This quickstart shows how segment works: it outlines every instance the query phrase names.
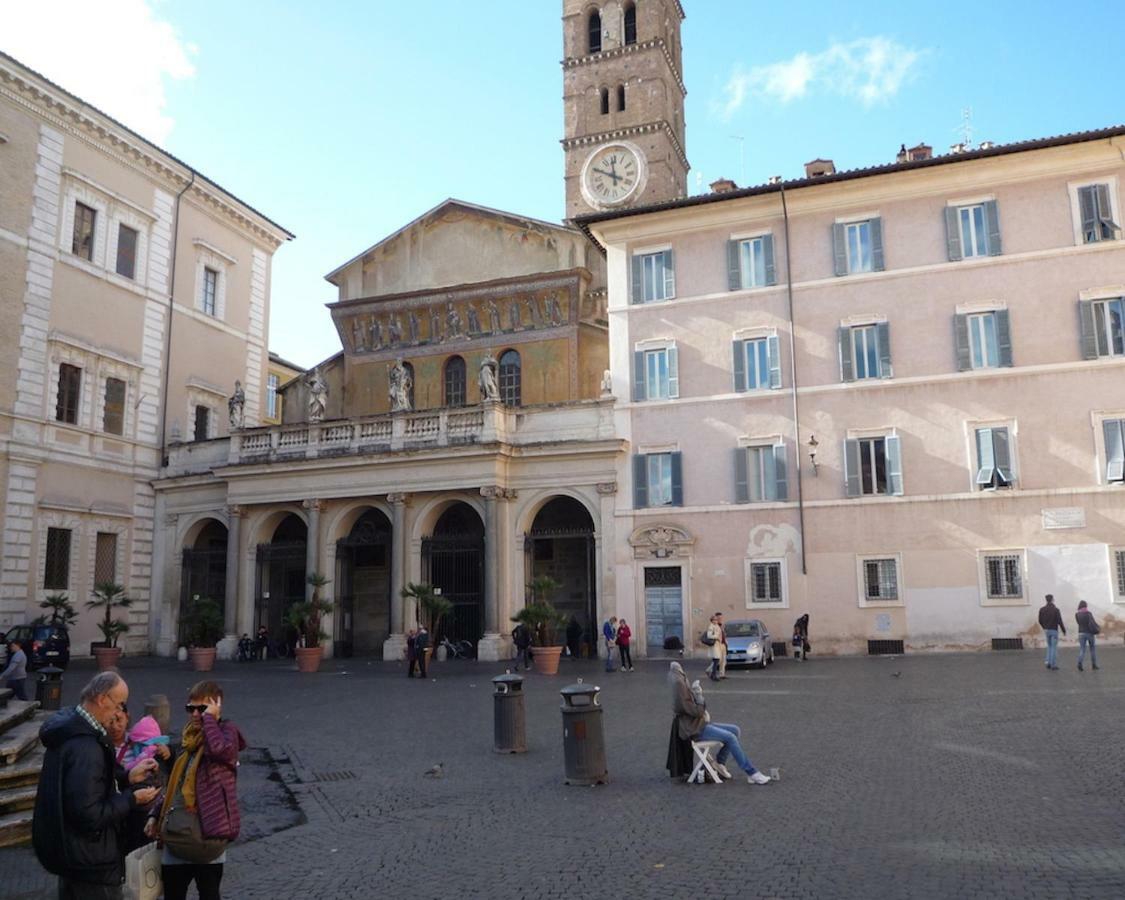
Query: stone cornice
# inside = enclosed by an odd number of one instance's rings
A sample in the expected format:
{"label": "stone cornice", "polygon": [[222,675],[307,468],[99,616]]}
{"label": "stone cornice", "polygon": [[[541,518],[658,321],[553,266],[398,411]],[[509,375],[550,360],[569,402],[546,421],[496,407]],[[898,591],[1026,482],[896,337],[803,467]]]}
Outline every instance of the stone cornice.
{"label": "stone cornice", "polygon": [[664,56],[670,71],[681,91],[682,96],[686,97],[687,91],[684,83],[665,41],[661,38],[656,38],[634,44],[621,46],[582,56],[566,58],[561,63],[564,69],[570,69],[598,63],[608,60],[649,50],[658,49]]}
{"label": "stone cornice", "polygon": [[667,135],[675,150],[680,161],[686,169],[690,168],[686,153],[674,130],[665,119],[660,121],[631,126],[564,139],[560,142],[565,150],[597,145],[615,140],[663,131]]}
{"label": "stone cornice", "polygon": [[[59,88],[53,89],[11,66],[8,59],[0,54],[0,95],[58,129],[85,142],[109,158],[158,182],[164,189],[177,193],[190,183],[193,169],[134,134],[105,115]],[[197,177],[188,194],[200,205],[235,223],[239,229],[249,234],[271,251],[294,236],[196,172]]]}

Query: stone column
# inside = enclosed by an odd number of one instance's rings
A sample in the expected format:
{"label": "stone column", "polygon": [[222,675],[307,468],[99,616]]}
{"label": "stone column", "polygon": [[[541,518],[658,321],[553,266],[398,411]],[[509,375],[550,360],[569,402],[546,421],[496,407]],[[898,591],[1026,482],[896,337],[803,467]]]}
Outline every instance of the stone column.
{"label": "stone column", "polygon": [[[176,542],[178,516],[174,513],[162,515],[156,520],[164,525],[160,541],[154,541],[154,551],[161,547],[161,553],[154,553],[154,584],[159,580],[163,587],[163,596],[159,607],[160,613],[156,642],[156,653],[161,656],[174,657],[177,652],[179,602],[182,582],[182,553]],[[163,505],[163,495],[158,492],[158,504]]]}
{"label": "stone column", "polygon": [[216,645],[219,659],[233,659],[237,652],[237,632],[238,592],[240,563],[241,521],[245,510],[239,506],[233,505],[228,507],[228,542],[227,540],[224,611],[224,638]]}
{"label": "stone column", "polygon": [[505,580],[504,575],[508,561],[508,548],[503,526],[504,517],[499,502],[514,497],[516,492],[492,485],[480,488],[480,493],[485,502],[485,633],[478,645],[478,660],[497,661],[510,658],[509,637],[501,633],[500,622],[501,590]]}
{"label": "stone column", "polygon": [[[307,544],[306,551],[306,575],[314,573],[320,573],[320,515],[323,503],[318,499],[303,500],[303,506],[308,512]],[[310,600],[312,596],[312,585],[306,584],[306,600]]]}
{"label": "stone column", "polygon": [[402,493],[389,493],[386,498],[392,507],[392,533],[390,595],[391,633],[384,643],[383,652],[383,660],[397,660],[402,658],[406,646],[404,628],[406,602],[400,594],[407,580],[407,572],[408,562],[406,550],[408,545],[406,531],[406,506],[409,500],[409,495]]}
{"label": "stone column", "polygon": [[600,519],[597,530],[598,534],[595,545],[595,571],[596,583],[595,587],[599,610],[599,619],[595,624],[599,637],[598,644],[600,656],[605,654],[604,640],[600,639],[601,622],[613,615],[619,615],[620,611],[617,607],[615,566],[616,562],[615,497],[617,490],[617,482],[603,482],[597,484]]}

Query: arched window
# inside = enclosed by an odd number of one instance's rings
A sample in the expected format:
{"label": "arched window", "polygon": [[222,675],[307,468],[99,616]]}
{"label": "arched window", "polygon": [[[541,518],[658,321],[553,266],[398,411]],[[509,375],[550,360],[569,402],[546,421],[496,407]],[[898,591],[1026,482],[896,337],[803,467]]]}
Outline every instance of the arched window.
{"label": "arched window", "polygon": [[624,17],[624,43],[628,45],[637,43],[636,20],[636,8],[635,4],[631,3],[626,6]]}
{"label": "arched window", "polygon": [[600,94],[600,111],[602,115],[607,115],[610,111],[610,97],[608,88],[602,88]]}
{"label": "arched window", "polygon": [[464,359],[459,356],[453,356],[447,360],[444,369],[444,406],[449,407],[459,407],[465,405],[467,400],[466,389],[466,365]]}
{"label": "arched window", "polygon": [[508,406],[521,406],[521,362],[519,353],[513,349],[503,352],[499,360],[499,389],[501,402]]}
{"label": "arched window", "polygon": [[596,10],[590,13],[588,24],[589,46],[589,53],[597,53],[601,51],[601,19],[600,12]]}
{"label": "arched window", "polygon": [[618,86],[617,91],[617,103],[618,111],[624,111],[626,107],[626,89],[624,84]]}
{"label": "arched window", "polygon": [[404,367],[409,377],[408,383],[409,385],[408,395],[409,409],[415,409],[415,373],[413,365],[409,362],[405,362]]}

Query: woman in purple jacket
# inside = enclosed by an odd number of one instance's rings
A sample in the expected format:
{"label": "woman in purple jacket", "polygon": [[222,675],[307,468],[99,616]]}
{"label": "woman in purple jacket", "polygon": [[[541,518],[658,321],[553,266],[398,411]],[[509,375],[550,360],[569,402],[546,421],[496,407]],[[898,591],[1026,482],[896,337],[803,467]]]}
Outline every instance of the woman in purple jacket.
{"label": "woman in purple jacket", "polygon": [[[239,834],[240,818],[236,787],[238,753],[246,747],[246,741],[237,726],[221,719],[223,690],[216,682],[204,681],[191,688],[186,708],[190,718],[182,733],[182,748],[173,767],[160,816],[150,817],[145,833],[152,837],[162,833],[164,819],[179,797],[187,809],[197,809],[203,838],[232,842]],[[163,847],[162,874],[165,900],[185,900],[190,882],[195,881],[200,900],[220,900],[220,887],[226,855],[225,849],[210,863],[194,862],[176,857],[168,847]]]}

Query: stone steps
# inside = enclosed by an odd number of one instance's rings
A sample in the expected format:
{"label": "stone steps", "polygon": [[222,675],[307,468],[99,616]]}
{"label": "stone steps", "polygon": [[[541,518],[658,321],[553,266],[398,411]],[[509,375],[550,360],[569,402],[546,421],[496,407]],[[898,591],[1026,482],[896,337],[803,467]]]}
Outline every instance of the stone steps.
{"label": "stone steps", "polygon": [[38,745],[38,732],[42,722],[34,717],[39,704],[35,701],[10,701],[6,709],[0,711],[0,766],[12,765]]}
{"label": "stone steps", "polygon": [[28,846],[31,842],[33,812],[29,809],[0,816],[0,848],[11,847]]}
{"label": "stone steps", "polygon": [[[29,785],[33,786],[37,784],[44,757],[44,748],[39,746],[33,748],[11,765],[0,766],[0,792]],[[37,715],[36,720],[37,724],[41,724],[42,718]]]}
{"label": "stone steps", "polygon": [[29,811],[34,808],[37,792],[37,785],[31,785],[11,788],[0,792],[0,817],[13,813]]}

